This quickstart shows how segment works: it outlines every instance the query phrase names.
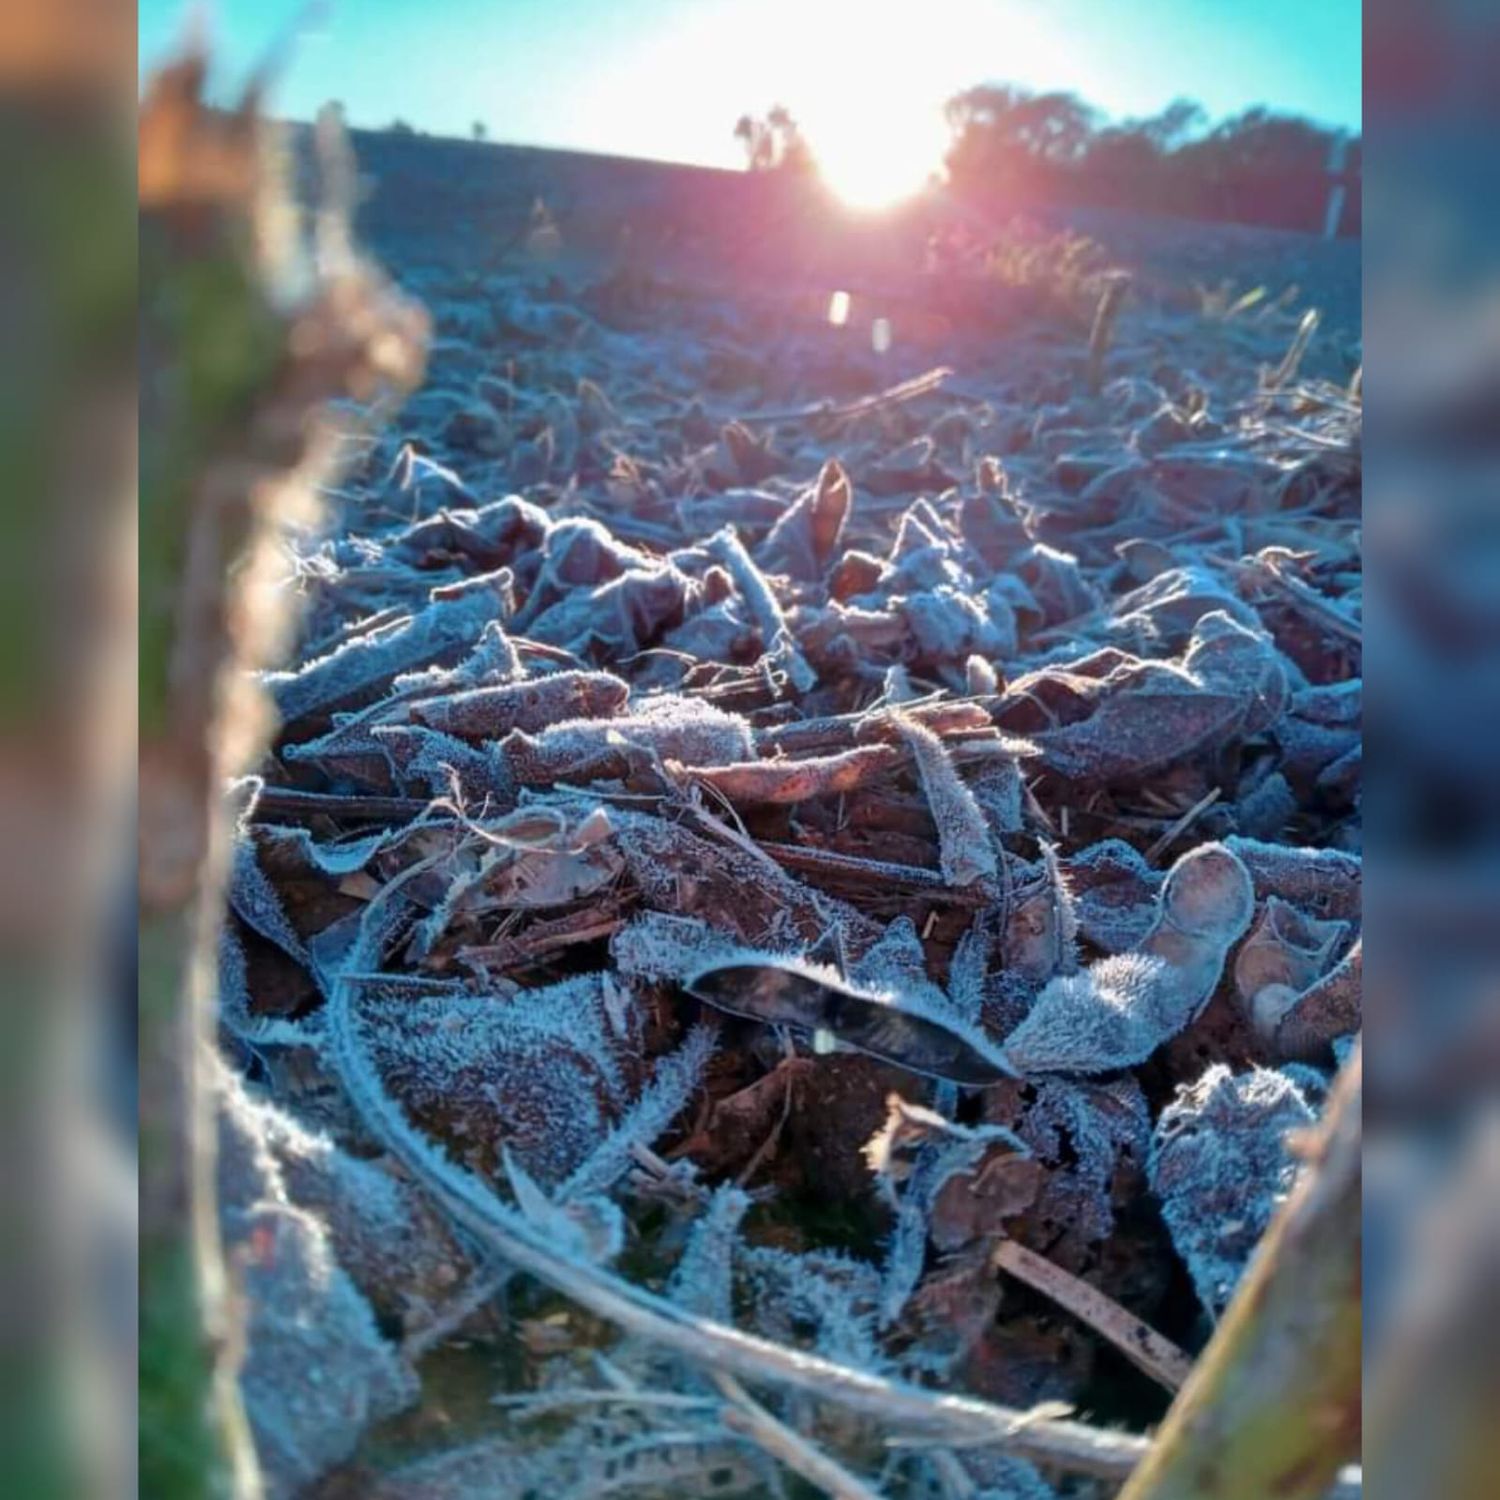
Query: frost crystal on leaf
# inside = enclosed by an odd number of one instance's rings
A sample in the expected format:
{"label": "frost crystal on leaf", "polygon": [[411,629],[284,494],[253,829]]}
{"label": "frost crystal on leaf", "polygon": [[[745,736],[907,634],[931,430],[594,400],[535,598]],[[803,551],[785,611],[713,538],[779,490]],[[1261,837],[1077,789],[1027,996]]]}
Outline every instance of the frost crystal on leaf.
{"label": "frost crystal on leaf", "polygon": [[261,1203],[232,1221],[231,1234],[245,1249],[238,1263],[250,1312],[246,1355],[239,1378],[269,1494],[277,1500],[291,1500],[313,1479],[353,1454],[364,1429],[415,1401],[419,1388],[415,1374],[379,1335],[370,1308],[331,1255],[324,1230],[312,1216],[285,1205]]}
{"label": "frost crystal on leaf", "polygon": [[1083,1257],[1115,1231],[1114,1182],[1124,1163],[1131,1162],[1143,1170],[1149,1145],[1151,1124],[1145,1097],[1134,1078],[1127,1076],[1104,1083],[1045,1078],[1034,1085],[1037,1096],[1016,1122],[1016,1132],[1037,1157],[1052,1168],[1035,1205],[1034,1217],[1049,1228],[1057,1252]]}
{"label": "frost crystal on leaf", "polygon": [[679,983],[710,964],[725,960],[740,947],[735,937],[718,932],[699,919],[646,910],[626,924],[610,941],[611,956],[621,974],[652,979],[669,979]]}
{"label": "frost crystal on leaf", "polygon": [[1100,1073],[1142,1062],[1164,1042],[1184,1028],[1209,999],[1221,976],[1228,950],[1247,928],[1254,908],[1251,881],[1239,859],[1222,845],[1204,845],[1181,858],[1167,875],[1151,932],[1134,952],[1106,957],[1080,973],[1056,978],[1040,993],[1029,1015],[1007,1038],[1006,1051],[1023,1072]]}
{"label": "frost crystal on leaf", "polygon": [[912,919],[904,916],[892,920],[881,938],[850,966],[849,977],[854,984],[875,991],[900,993],[906,1001],[935,1015],[940,1015],[949,1008],[949,1001],[943,990],[928,978],[925,952]]}
{"label": "frost crystal on leaf", "polygon": [[469,1259],[452,1238],[440,1216],[417,1189],[379,1164],[351,1156],[325,1134],[307,1130],[276,1104],[255,1097],[228,1067],[214,1068],[219,1126],[217,1169],[221,1202],[229,1206],[265,1200],[285,1201],[317,1219],[326,1232],[339,1263],[382,1316],[397,1319],[408,1333],[425,1326],[468,1268]]}
{"label": "frost crystal on leaf", "polygon": [[668,1284],[668,1294],[672,1300],[698,1314],[724,1324],[732,1323],[732,1277],[735,1253],[740,1245],[740,1225],[751,1204],[747,1194],[731,1183],[716,1187],[700,1217],[693,1225],[682,1254]]}
{"label": "frost crystal on leaf", "polygon": [[914,759],[938,833],[941,866],[945,878],[954,885],[963,886],[997,875],[998,866],[988,824],[972,792],[960,777],[938,736],[906,715],[900,715],[896,721],[902,737]]}
{"label": "frost crystal on leaf", "polygon": [[786,672],[793,686],[800,692],[810,691],[817,679],[787,625],[785,616],[767,579],[749,556],[733,527],[725,527],[707,543],[708,551],[727,570],[744,599],[749,613],[759,628],[767,655]]}
{"label": "frost crystal on leaf", "polygon": [[351,703],[403,671],[454,658],[475,641],[496,614],[496,599],[486,591],[476,591],[451,601],[438,601],[388,627],[361,635],[292,673],[268,673],[267,680],[283,719],[291,722],[318,710]]}
{"label": "frost crystal on leaf", "polygon": [[811,1328],[811,1347],[823,1355],[877,1374],[889,1367],[889,1359],[880,1349],[875,1316],[881,1278],[873,1266],[829,1250],[795,1254],[765,1246],[745,1247],[738,1258],[745,1272],[759,1327],[770,1336],[794,1345],[806,1342],[804,1329]]}
{"label": "frost crystal on leaf", "polygon": [[1193,1085],[1182,1088],[1158,1119],[1151,1146],[1150,1178],[1175,1246],[1189,1269],[1203,1307],[1217,1316],[1227,1305],[1246,1263],[1268,1226],[1276,1208],[1294,1184],[1298,1166],[1287,1146],[1287,1132],[1312,1125],[1314,1116],[1296,1083],[1283,1072],[1258,1069],[1236,1076],[1224,1065],[1215,1065]]}
{"label": "frost crystal on leaf", "polygon": [[384,1000],[368,992],[360,998],[360,1019],[385,1088],[403,1102],[411,1114],[440,1128],[493,1169],[496,1151],[503,1141],[529,1173],[548,1186],[566,1179],[602,1141],[625,1095],[624,1078],[608,1032],[600,975],[587,975],[508,997],[452,994]]}
{"label": "frost crystal on leaf", "polygon": [[632,1163],[632,1147],[652,1145],[686,1106],[699,1084],[716,1042],[716,1028],[710,1025],[694,1026],[680,1047],[657,1061],[652,1079],[604,1141],[576,1168],[559,1191],[563,1200],[608,1189]]}
{"label": "frost crystal on leaf", "polygon": [[228,898],[232,908],[248,926],[281,949],[292,958],[305,965],[308,958],[303,942],[287,917],[276,889],[261,869],[256,845],[252,837],[243,835],[236,840],[233,853]]}

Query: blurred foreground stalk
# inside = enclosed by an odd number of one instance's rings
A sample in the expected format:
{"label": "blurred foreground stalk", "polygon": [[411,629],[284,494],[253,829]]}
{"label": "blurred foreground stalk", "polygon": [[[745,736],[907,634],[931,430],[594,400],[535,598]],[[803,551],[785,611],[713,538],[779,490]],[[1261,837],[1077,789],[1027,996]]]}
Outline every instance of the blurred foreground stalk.
{"label": "blurred foreground stalk", "polygon": [[237,1317],[220,1241],[214,1189],[214,1106],[203,1064],[213,1043],[217,937],[231,831],[220,807],[223,779],[250,768],[267,735],[268,713],[250,684],[248,669],[271,658],[286,624],[273,578],[275,529],[310,499],[333,465],[333,435],[321,417],[334,397],[368,403],[415,383],[425,334],[422,317],[351,256],[343,229],[324,224],[315,267],[307,262],[294,215],[272,170],[253,91],[233,114],[202,105],[204,59],[191,55],[153,79],[139,113],[140,286],[139,969],[141,1115],[140,1491],[153,1497],[252,1496],[261,1488],[237,1390]]}
{"label": "blurred foreground stalk", "polygon": [[1120,1500],[1313,1500],[1327,1493],[1340,1467],[1358,1456],[1361,1426],[1361,1058],[1357,1052],[1340,1074],[1305,1171],[1266,1234],[1218,1330],[1174,1403],[1148,1455],[1121,1493]]}
{"label": "blurred foreground stalk", "polygon": [[[1370,1348],[1366,1392],[1365,1494],[1368,1500],[1490,1500],[1500,1471],[1500,1360],[1497,1356],[1497,1316],[1500,1312],[1500,1108],[1483,1106],[1456,1131],[1451,1117],[1430,1133],[1425,1150],[1413,1150],[1411,1121],[1402,1121],[1407,1134],[1398,1138],[1387,1120],[1374,1119],[1366,1145],[1375,1186],[1369,1211],[1376,1228],[1402,1214],[1405,1245],[1388,1259],[1386,1277],[1384,1317]],[[1400,1171],[1391,1173],[1391,1161],[1415,1165],[1426,1181],[1416,1190]],[[1463,1114],[1470,1102],[1457,1093],[1443,1104]],[[1401,1187],[1399,1202],[1392,1202],[1391,1181]]]}

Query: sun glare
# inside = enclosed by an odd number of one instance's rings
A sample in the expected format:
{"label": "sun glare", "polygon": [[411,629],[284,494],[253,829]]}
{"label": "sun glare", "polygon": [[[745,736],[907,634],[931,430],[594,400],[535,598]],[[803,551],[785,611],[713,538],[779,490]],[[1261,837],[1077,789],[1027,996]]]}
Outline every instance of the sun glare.
{"label": "sun glare", "polygon": [[951,141],[942,106],[967,75],[965,56],[978,0],[924,0],[923,7],[875,6],[853,0],[761,0],[763,21],[752,31],[739,30],[732,41],[746,77],[763,77],[765,97],[788,107],[825,183],[842,201],[862,209],[881,209],[917,193],[941,167]]}
{"label": "sun glare", "polygon": [[857,208],[873,210],[889,207],[919,192],[934,173],[940,171],[948,139],[940,114],[930,106],[922,110],[883,106],[874,100],[850,101],[835,115],[810,118],[803,129],[823,180],[845,203]]}

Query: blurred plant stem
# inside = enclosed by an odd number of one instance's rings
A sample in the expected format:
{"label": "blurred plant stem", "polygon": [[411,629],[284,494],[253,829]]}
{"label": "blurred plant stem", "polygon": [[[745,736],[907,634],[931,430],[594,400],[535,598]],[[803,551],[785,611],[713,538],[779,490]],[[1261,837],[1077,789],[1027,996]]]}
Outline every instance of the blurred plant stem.
{"label": "blurred plant stem", "polygon": [[1361,1057],[1356,1053],[1339,1077],[1299,1184],[1273,1221],[1216,1333],[1175,1402],[1144,1461],[1121,1493],[1120,1500],[1312,1500],[1327,1493],[1341,1466],[1358,1457],[1361,1426]]}
{"label": "blurred plant stem", "polygon": [[[1500,1307],[1500,1113],[1491,1106],[1471,1121],[1458,1141],[1446,1142],[1443,1156],[1419,1158],[1436,1180],[1409,1227],[1409,1248],[1400,1258],[1405,1270],[1371,1352],[1365,1399],[1368,1418],[1364,1458],[1367,1495],[1373,1500],[1439,1495],[1445,1500],[1484,1500],[1494,1494],[1500,1467],[1500,1361],[1495,1358],[1495,1310]],[[1393,1152],[1390,1125],[1371,1129],[1368,1148],[1376,1164]],[[1371,1216],[1391,1211],[1377,1193]]]}
{"label": "blurred plant stem", "polygon": [[130,1007],[134,999],[120,924],[134,891],[123,890],[134,787],[135,212],[130,189],[131,150],[118,131],[119,107],[133,101],[134,78],[116,95],[124,22],[98,15],[98,48],[74,45],[75,7],[57,2],[32,27],[8,9],[9,38],[28,33],[30,56],[0,48],[0,175],[6,202],[0,221],[0,318],[8,353],[0,373],[0,789],[0,1052],[0,1197],[12,1207],[0,1260],[0,1281],[9,1293],[0,1333],[0,1445],[8,1494],[107,1494],[135,1452],[131,1407],[119,1397],[134,1375],[136,1318],[127,1294],[133,1280],[136,1224]]}
{"label": "blurred plant stem", "polygon": [[265,742],[269,719],[248,675],[278,648],[285,608],[271,578],[275,529],[330,469],[332,448],[318,416],[335,396],[369,403],[416,380],[424,331],[421,318],[349,255],[311,270],[293,264],[288,205],[272,170],[253,92],[235,113],[210,110],[200,102],[205,60],[192,54],[152,79],[140,114],[140,300],[139,967],[141,1138],[140,1488],[152,1497],[253,1496],[261,1490],[237,1384],[240,1326],[221,1241],[215,1190],[214,1107],[204,1064],[214,1043],[217,937],[232,830],[222,806],[223,780],[251,767]]}

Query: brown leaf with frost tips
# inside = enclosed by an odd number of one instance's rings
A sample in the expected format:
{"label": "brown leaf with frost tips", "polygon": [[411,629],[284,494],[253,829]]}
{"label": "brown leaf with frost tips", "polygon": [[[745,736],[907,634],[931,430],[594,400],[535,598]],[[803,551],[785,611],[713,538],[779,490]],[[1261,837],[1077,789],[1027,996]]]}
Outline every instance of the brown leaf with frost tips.
{"label": "brown leaf with frost tips", "polygon": [[781,572],[801,581],[814,581],[824,573],[842,537],[852,503],[852,487],[847,473],[837,459],[831,458],[824,462],[815,482],[775,523],[760,550],[760,559],[771,572]]}
{"label": "brown leaf with frost tips", "polygon": [[771,760],[720,766],[684,767],[673,761],[666,762],[669,774],[706,783],[735,804],[790,805],[818,797],[850,792],[891,771],[902,759],[901,753],[890,745],[861,746],[835,755],[796,760]]}
{"label": "brown leaf with frost tips", "polygon": [[1362,1023],[1362,940],[1357,940],[1350,951],[1331,971],[1300,994],[1293,996],[1275,1023],[1275,1041],[1279,1056],[1292,1059],[1321,1060],[1328,1052],[1333,1041],[1358,1031]]}
{"label": "brown leaf with frost tips", "polygon": [[987,821],[972,792],[959,776],[942,742],[931,730],[903,715],[895,715],[895,722],[916,764],[939,837],[940,863],[944,877],[953,885],[964,886],[998,875],[998,864]]}
{"label": "brown leaf with frost tips", "polygon": [[515,728],[534,734],[553,723],[579,718],[607,718],[623,708],[629,695],[628,685],[610,673],[566,671],[534,680],[482,687],[425,699],[412,704],[409,715],[418,724],[465,740],[498,740]]}
{"label": "brown leaf with frost tips", "polygon": [[995,1145],[970,1173],[955,1174],[937,1191],[929,1217],[928,1234],[935,1247],[946,1252],[995,1238],[1009,1219],[1025,1212],[1035,1201],[1048,1171],[1041,1162],[1002,1145]]}
{"label": "brown leaf with frost tips", "polygon": [[1334,954],[1348,935],[1351,924],[1338,920],[1322,921],[1307,915],[1274,895],[1268,897],[1258,923],[1241,944],[1234,966],[1235,985],[1242,1003],[1249,1009],[1258,1032],[1268,1040],[1295,997],[1324,976],[1332,964]]}
{"label": "brown leaf with frost tips", "polygon": [[1139,776],[1269,727],[1285,710],[1289,683],[1278,651],[1268,638],[1241,625],[1223,612],[1213,611],[1197,621],[1184,656],[1174,661],[1144,660],[1110,647],[1062,666],[1045,666],[1014,680],[996,717],[1001,728],[1028,736],[1048,768],[1071,781],[1112,782]]}

